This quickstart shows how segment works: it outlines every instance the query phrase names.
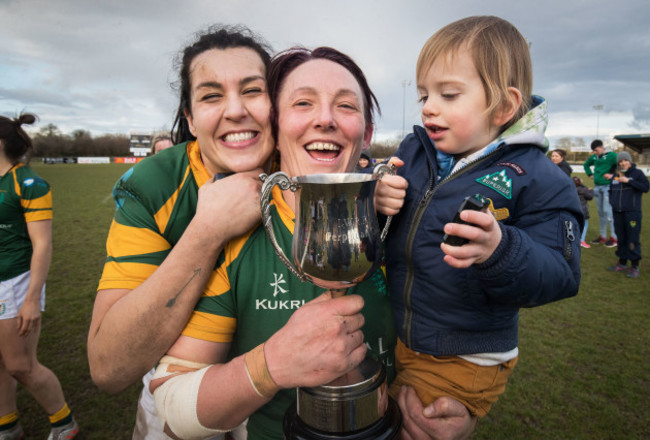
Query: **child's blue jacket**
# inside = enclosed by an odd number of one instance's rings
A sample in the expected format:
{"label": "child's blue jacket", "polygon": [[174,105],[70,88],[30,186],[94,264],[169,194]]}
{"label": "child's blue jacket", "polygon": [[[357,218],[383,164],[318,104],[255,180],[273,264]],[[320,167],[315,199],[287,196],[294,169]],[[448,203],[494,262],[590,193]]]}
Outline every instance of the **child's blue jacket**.
{"label": "child's blue jacket", "polygon": [[627,183],[620,182],[616,179],[612,180],[609,190],[609,200],[613,210],[616,212],[641,212],[642,208],[642,197],[643,193],[648,192],[650,186],[647,178],[643,172],[637,168],[635,164],[631,164],[631,167],[623,174],[630,179]]}
{"label": "child's blue jacket", "polygon": [[[535,107],[486,149],[486,155],[440,180],[438,162],[445,155],[436,151],[424,128],[418,126],[402,141],[397,154],[405,163],[398,171],[409,183],[404,207],[392,221],[386,243],[387,274],[399,337],[410,349],[438,356],[503,352],[517,348],[518,311],[522,307],[533,307],[576,295],[580,281],[580,234],[584,218],[573,181],[544,154],[547,149],[544,134],[547,119],[545,102],[537,98]],[[491,200],[491,209],[499,222],[504,238],[489,260],[466,269],[456,269],[444,263],[441,247],[444,225],[452,220],[463,198],[479,193]]]}

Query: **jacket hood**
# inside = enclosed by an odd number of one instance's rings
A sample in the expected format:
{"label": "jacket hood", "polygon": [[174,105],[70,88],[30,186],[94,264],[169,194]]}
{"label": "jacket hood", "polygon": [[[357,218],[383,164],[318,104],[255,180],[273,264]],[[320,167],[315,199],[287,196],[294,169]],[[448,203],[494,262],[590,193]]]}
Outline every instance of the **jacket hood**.
{"label": "jacket hood", "polygon": [[491,145],[495,143],[502,145],[532,144],[536,145],[546,153],[548,150],[549,144],[545,134],[548,123],[548,118],[547,103],[545,99],[537,95],[533,95],[532,104],[531,109],[519,120],[500,135]]}

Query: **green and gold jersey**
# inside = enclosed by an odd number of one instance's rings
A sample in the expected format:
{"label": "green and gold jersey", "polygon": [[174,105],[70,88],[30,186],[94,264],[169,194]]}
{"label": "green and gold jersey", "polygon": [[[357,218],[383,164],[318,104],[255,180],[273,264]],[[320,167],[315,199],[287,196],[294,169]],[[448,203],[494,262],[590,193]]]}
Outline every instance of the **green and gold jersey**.
{"label": "green and gold jersey", "polygon": [[198,188],[211,178],[201,160],[198,142],[187,142],[167,149],[140,162],[124,174],[114,186],[113,195],[116,205],[116,210],[107,241],[107,257],[98,290],[118,288],[123,289],[134,289],[144,282],[166,258],[173,246],[177,243],[195,214],[198,197]]}
{"label": "green and gold jersey", "polygon": [[[277,257],[263,227],[259,226],[246,235],[232,241],[224,248],[222,264],[212,275],[200,300],[183,334],[194,338],[218,342],[232,342],[232,356],[241,355],[265,341],[285,324],[296,309],[323,293],[324,289],[307,282],[301,282]],[[396,336],[385,277],[382,270],[377,270],[369,279],[358,285],[349,289],[349,294],[360,294],[366,302],[363,311],[365,319],[363,330],[369,353],[386,364],[389,382],[394,376],[394,351]],[[250,417],[247,427],[249,440],[264,439],[282,439],[282,421],[285,411],[296,398],[295,390],[282,390],[270,402]],[[280,190],[276,187],[273,192],[273,227],[278,243],[289,258],[294,226],[294,214],[282,199]]]}
{"label": "green and gold jersey", "polygon": [[46,220],[51,220],[53,215],[52,206],[52,197],[49,184],[41,178],[29,167],[20,163],[9,170],[5,175],[0,177],[0,281],[7,280],[30,270],[31,259],[33,251],[27,228],[27,222]]}

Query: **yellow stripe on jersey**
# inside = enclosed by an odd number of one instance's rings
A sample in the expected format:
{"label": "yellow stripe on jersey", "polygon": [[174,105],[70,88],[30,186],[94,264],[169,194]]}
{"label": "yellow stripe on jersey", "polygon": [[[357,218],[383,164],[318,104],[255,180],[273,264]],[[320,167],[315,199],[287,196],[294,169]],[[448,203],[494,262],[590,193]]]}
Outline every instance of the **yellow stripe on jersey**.
{"label": "yellow stripe on jersey", "polygon": [[225,270],[212,271],[212,272],[204,287],[203,296],[213,297],[218,296],[229,291],[230,287],[229,279]]}
{"label": "yellow stripe on jersey", "polygon": [[48,193],[40,197],[32,199],[21,199],[21,204],[23,208],[30,209],[52,209],[52,199],[51,192]]}
{"label": "yellow stripe on jersey", "polygon": [[196,311],[194,311],[190,321],[182,332],[183,335],[206,341],[227,343],[232,342],[237,325],[237,319]]}
{"label": "yellow stripe on jersey", "polygon": [[[16,194],[20,199],[22,195],[21,191],[21,188],[17,179],[17,176],[15,172],[13,172],[12,175],[14,183],[14,189]],[[17,169],[18,165],[16,165],[8,172],[12,172],[15,169]]]}
{"label": "yellow stripe on jersey", "polygon": [[201,155],[198,143],[197,141],[188,142],[186,149],[189,161],[194,177],[196,184],[199,189],[205,182],[213,178],[209,172],[206,168],[201,158]]}
{"label": "yellow stripe on jersey", "polygon": [[207,181],[211,178],[210,174],[203,163],[201,158],[199,146],[197,141],[192,141],[187,144],[186,149],[190,165],[186,170],[181,183],[174,193],[158,211],[153,217],[158,226],[160,233],[164,233],[176,202],[177,202],[180,190],[185,184],[188,178],[191,169],[196,183],[199,188]]}
{"label": "yellow stripe on jersey", "polygon": [[114,289],[128,289],[133,290],[139,286],[154,273],[159,266],[145,263],[130,263],[110,261],[105,263],[102,275],[97,290]]}
{"label": "yellow stripe on jersey", "polygon": [[51,191],[40,197],[33,199],[23,199],[21,193],[16,174],[16,173],[13,174],[16,193],[20,198],[20,202],[22,207],[27,210],[36,210],[32,212],[25,212],[24,216],[26,222],[30,222],[53,219],[52,204],[52,195]]}
{"label": "yellow stripe on jersey", "polygon": [[294,230],[294,225],[295,215],[283,198],[279,187],[275,186],[272,190],[272,203],[276,205],[278,212],[283,223],[292,234]]}
{"label": "yellow stripe on jersey", "polygon": [[48,220],[53,220],[53,213],[51,209],[47,209],[49,210],[45,210],[33,212],[28,212],[24,214],[25,222],[32,222]]}
{"label": "yellow stripe on jersey", "polygon": [[224,262],[217,270],[212,272],[205,286],[203,296],[211,297],[220,295],[230,290],[230,281],[227,273],[227,269],[233,261],[237,258],[250,236],[258,226],[255,227],[242,236],[232,240],[228,243],[223,251],[224,257]]}
{"label": "yellow stripe on jersey", "polygon": [[155,232],[145,228],[138,228],[121,224],[113,220],[110,229],[106,246],[109,257],[118,258],[124,256],[131,256],[166,251],[172,247],[162,236]]}
{"label": "yellow stripe on jersey", "polygon": [[26,222],[31,222],[45,220],[53,220],[53,215],[52,208],[48,208],[50,209],[45,209],[41,210],[25,212],[24,217]]}
{"label": "yellow stripe on jersey", "polygon": [[181,183],[174,193],[172,195],[158,211],[154,216],[154,220],[158,226],[160,233],[163,234],[166,228],[179,194],[180,189],[184,186],[190,171],[190,166],[186,170]]}

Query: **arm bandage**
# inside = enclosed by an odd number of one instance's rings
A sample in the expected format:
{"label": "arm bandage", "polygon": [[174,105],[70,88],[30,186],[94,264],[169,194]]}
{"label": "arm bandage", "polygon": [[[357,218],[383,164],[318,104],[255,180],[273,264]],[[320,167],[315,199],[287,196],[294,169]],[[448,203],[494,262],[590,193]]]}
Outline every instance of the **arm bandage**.
{"label": "arm bandage", "polygon": [[154,391],[154,395],[156,410],[176,436],[185,440],[198,440],[228,432],[230,429],[223,430],[207,428],[200,423],[197,412],[198,394],[201,382],[210,365],[191,362],[169,356],[164,356],[156,369],[153,380],[176,374],[179,370],[177,366],[183,367],[183,370],[192,369],[196,370],[178,375],[168,380]]}

